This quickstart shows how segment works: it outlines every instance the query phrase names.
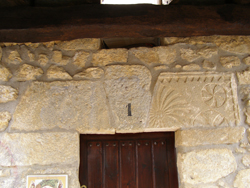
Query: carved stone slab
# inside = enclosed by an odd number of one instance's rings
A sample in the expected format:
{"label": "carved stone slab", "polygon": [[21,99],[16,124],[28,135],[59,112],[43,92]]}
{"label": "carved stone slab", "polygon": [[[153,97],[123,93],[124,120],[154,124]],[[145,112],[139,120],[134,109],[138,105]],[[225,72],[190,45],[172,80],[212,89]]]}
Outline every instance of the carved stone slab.
{"label": "carved stone slab", "polygon": [[238,107],[237,90],[234,75],[230,73],[225,74],[223,73],[161,73],[155,87],[149,117],[149,121],[147,131],[158,129],[175,130],[179,128],[192,127],[205,127],[228,126],[237,125],[239,122],[239,114]]}

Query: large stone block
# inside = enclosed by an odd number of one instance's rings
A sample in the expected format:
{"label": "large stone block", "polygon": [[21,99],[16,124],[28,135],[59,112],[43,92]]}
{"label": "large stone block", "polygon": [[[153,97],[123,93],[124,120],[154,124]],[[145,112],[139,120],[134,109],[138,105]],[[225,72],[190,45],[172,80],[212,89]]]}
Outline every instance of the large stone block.
{"label": "large stone block", "polygon": [[16,76],[16,80],[19,81],[36,80],[36,78],[42,75],[43,74],[43,70],[41,68],[32,66],[33,65],[26,64],[24,64],[20,66],[15,75]]}
{"label": "large stone block", "polygon": [[68,164],[79,163],[79,135],[76,133],[50,132],[52,133],[7,133],[3,134],[0,138],[0,166],[18,166],[41,165],[46,165],[57,164],[61,163],[65,165]]}
{"label": "large stone block", "polygon": [[175,135],[176,141],[176,146],[196,146],[200,145],[217,144],[229,144],[238,143],[243,137],[244,131],[245,133],[245,128],[241,127],[227,127],[225,128],[209,129],[205,129],[185,130],[181,130],[177,131]]}
{"label": "large stone block", "polygon": [[225,56],[227,57],[222,57],[221,56],[220,61],[223,67],[230,69],[234,67],[240,66],[241,62],[239,58],[236,56]]}
{"label": "large stone block", "polygon": [[234,183],[234,187],[239,188],[249,188],[250,184],[250,169],[247,169],[239,171],[235,179]]}
{"label": "large stone block", "polygon": [[5,67],[1,66],[0,67],[0,81],[8,81],[12,76],[11,72]]}
{"label": "large stone block", "polygon": [[235,171],[237,167],[237,164],[231,150],[225,149],[205,149],[207,150],[195,151],[190,152],[183,154],[178,154],[178,170],[181,182],[184,183],[194,184],[214,182],[221,178],[226,176]]}
{"label": "large stone block", "polygon": [[156,84],[153,94],[153,98],[149,115],[149,124],[147,128],[148,131],[153,130],[177,130],[178,128],[191,127],[214,127],[236,125],[239,123],[239,115],[237,93],[236,83],[233,74],[213,73],[161,73]]}
{"label": "large stone block", "polygon": [[149,90],[151,82],[151,75],[149,70],[145,66],[137,65],[116,65],[112,66],[107,66],[105,72],[105,90],[107,93],[107,98],[108,96],[111,111],[117,130],[117,132],[140,132],[144,130],[146,124],[147,116],[151,99],[151,95]]}
{"label": "large stone block", "polygon": [[3,131],[8,127],[9,123],[10,119],[11,121],[11,114],[7,111],[3,111],[5,112],[0,112],[0,131]]}
{"label": "large stone block", "polygon": [[70,80],[73,78],[69,75],[68,71],[67,73],[63,67],[57,67],[56,65],[52,65],[48,68],[47,73],[47,77],[48,79],[52,79],[53,81],[53,79],[66,80]]}
{"label": "large stone block", "polygon": [[244,71],[242,72],[237,72],[237,74],[238,80],[240,85],[246,84],[250,84],[250,69],[249,68]]}
{"label": "large stone block", "polygon": [[33,82],[28,88],[17,107],[13,117],[13,123],[11,126],[11,130],[23,130],[27,131],[42,130],[46,130],[58,127],[65,129],[75,129],[81,133],[114,133],[114,129],[110,126],[109,119],[108,109],[105,92],[102,81],[68,81],[62,82],[58,81],[49,83],[43,82]]}
{"label": "large stone block", "polygon": [[58,47],[63,50],[96,50],[100,49],[101,43],[100,39],[90,38],[87,38],[83,39],[79,39],[68,41],[56,42],[57,46]]}

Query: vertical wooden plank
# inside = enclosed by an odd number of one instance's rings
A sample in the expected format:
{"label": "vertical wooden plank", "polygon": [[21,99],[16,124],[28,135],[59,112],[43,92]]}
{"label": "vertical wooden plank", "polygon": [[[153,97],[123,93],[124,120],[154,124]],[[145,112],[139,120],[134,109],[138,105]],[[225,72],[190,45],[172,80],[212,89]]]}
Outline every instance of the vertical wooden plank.
{"label": "vertical wooden plank", "polygon": [[121,170],[120,168],[121,174],[121,188],[135,188],[136,186],[136,168],[135,143],[134,141],[121,141],[120,144],[121,152],[120,150],[121,158],[120,164]]}
{"label": "vertical wooden plank", "polygon": [[88,188],[101,188],[102,186],[102,143],[99,141],[89,141],[91,142],[87,142],[87,150],[88,154],[87,158],[88,166]]}
{"label": "vertical wooden plank", "polygon": [[159,140],[158,138],[158,140],[154,140],[153,143],[154,164],[154,168],[155,180],[156,188],[165,188],[169,187],[169,177],[168,166],[167,151],[166,140],[164,139]]}
{"label": "vertical wooden plank", "polygon": [[105,174],[104,173],[105,182],[105,188],[118,188],[119,186],[119,162],[118,147],[119,149],[118,141],[106,141],[104,142],[105,152],[105,170],[104,168]]}
{"label": "vertical wooden plank", "polygon": [[84,135],[80,135],[80,159],[79,176],[80,184],[83,185],[87,185],[88,177],[87,170],[88,166],[87,163],[88,165],[87,156],[87,143],[85,139],[84,141]]}
{"label": "vertical wooden plank", "polygon": [[152,174],[152,157],[150,140],[138,140],[137,144],[138,150],[138,188],[151,188],[153,187]]}
{"label": "vertical wooden plank", "polygon": [[178,184],[177,169],[176,155],[175,146],[175,133],[173,132],[166,138],[167,148],[167,154],[169,170],[169,184],[171,188],[178,188]]}

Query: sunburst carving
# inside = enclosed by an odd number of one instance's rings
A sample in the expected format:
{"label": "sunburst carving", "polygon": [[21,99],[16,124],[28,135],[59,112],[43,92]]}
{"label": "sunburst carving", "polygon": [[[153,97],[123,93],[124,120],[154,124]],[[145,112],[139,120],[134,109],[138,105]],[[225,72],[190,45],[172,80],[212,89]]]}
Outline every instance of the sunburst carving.
{"label": "sunburst carving", "polygon": [[160,84],[158,90],[157,94],[154,99],[152,105],[149,116],[150,117],[149,122],[149,123],[155,127],[166,127],[166,126],[170,121],[179,124],[183,124],[184,118],[186,119],[188,114],[190,110],[188,106],[188,103],[184,100],[182,96],[173,89],[170,89]]}

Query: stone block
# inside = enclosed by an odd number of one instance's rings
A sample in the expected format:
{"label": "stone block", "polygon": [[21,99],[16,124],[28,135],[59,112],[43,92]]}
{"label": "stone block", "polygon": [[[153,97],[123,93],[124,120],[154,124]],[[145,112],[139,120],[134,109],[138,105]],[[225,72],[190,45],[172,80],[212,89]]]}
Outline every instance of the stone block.
{"label": "stone block", "polygon": [[88,68],[79,73],[75,75],[74,74],[74,78],[82,79],[84,78],[93,79],[91,78],[95,79],[98,79],[103,77],[104,75],[104,70],[102,68],[96,67],[90,67],[92,68]]}
{"label": "stone block", "polygon": [[216,64],[210,61],[206,60],[204,60],[202,66],[203,64],[203,68],[209,70],[215,70],[216,68]]}
{"label": "stone block", "polygon": [[211,47],[207,46],[196,50],[190,48],[186,49],[182,49],[180,50],[181,54],[181,57],[186,60],[190,62],[192,62],[200,58],[211,58],[213,56],[218,54],[218,50],[217,47]]}
{"label": "stone block", "polygon": [[49,60],[46,54],[39,54],[38,61],[41,66],[46,66],[48,64]]}
{"label": "stone block", "polygon": [[247,69],[246,70],[241,72],[237,72],[237,77],[240,85],[249,84],[250,84],[250,69],[249,68]]}
{"label": "stone block", "polygon": [[0,158],[0,166],[22,166],[39,165],[64,164],[64,165],[69,164],[79,163],[79,135],[76,133],[50,132],[52,133],[6,133],[0,136],[0,149],[1,153]]}
{"label": "stone block", "polygon": [[29,51],[28,52],[29,61],[32,61],[30,62],[35,61],[35,54]]}
{"label": "stone block", "polygon": [[189,48],[187,49],[182,49],[180,50],[181,54],[181,58],[188,61],[188,62],[192,62],[201,57],[197,54],[196,50],[194,50]]}
{"label": "stone block", "polygon": [[250,65],[250,56],[247,57],[243,59],[243,63],[247,64],[245,65]]}
{"label": "stone block", "polygon": [[82,39],[78,39],[69,41],[64,41],[56,42],[57,47],[63,50],[99,50],[101,46],[101,42],[100,39],[96,38],[86,38]]}
{"label": "stone block", "polygon": [[0,62],[2,58],[2,48],[0,46]]}
{"label": "stone block", "polygon": [[239,58],[236,56],[225,56],[227,57],[222,57],[221,56],[220,61],[223,67],[230,69],[234,67],[240,66],[241,63]]}
{"label": "stone block", "polygon": [[60,51],[53,51],[52,60],[55,64],[63,66],[63,65],[67,65],[69,63],[70,57],[66,56],[63,56],[62,52]]}
{"label": "stone block", "polygon": [[46,130],[58,127],[69,130],[75,129],[81,133],[114,133],[114,129],[110,126],[108,109],[106,96],[102,81],[65,81],[63,82],[57,81],[55,82],[33,82],[28,88],[22,97],[20,103],[19,103],[13,116],[13,122],[11,126],[11,130],[35,131],[36,130]]}
{"label": "stone block", "polygon": [[18,69],[15,74],[15,78],[17,81],[21,81],[36,80],[36,78],[42,75],[43,74],[43,70],[41,68],[37,67],[27,64],[22,64],[24,65],[21,65]]}
{"label": "stone block", "polygon": [[171,64],[175,62],[177,58],[177,52],[175,48],[174,47],[164,46],[159,46],[161,47],[156,47],[159,58],[159,62],[162,64]]}
{"label": "stone block", "polygon": [[11,121],[11,114],[9,112],[5,111],[6,112],[0,112],[0,131],[3,131],[8,127],[9,123],[10,119]]}
{"label": "stone block", "polygon": [[227,128],[207,129],[203,129],[185,130],[181,130],[177,131],[175,135],[176,141],[176,146],[193,146],[213,144],[229,144],[238,143],[243,137],[244,132],[245,134],[245,128],[241,127],[225,127]]}
{"label": "stone block", "polygon": [[8,64],[18,64],[22,63],[22,57],[21,59],[20,55],[18,51],[10,51],[8,57],[6,61]]}
{"label": "stone block", "polygon": [[10,86],[0,85],[0,103],[5,103],[11,101],[16,100],[16,99],[18,96],[18,91]]}
{"label": "stone block", "polygon": [[114,65],[112,66],[107,66],[105,70],[105,90],[107,94],[109,101],[111,113],[114,120],[114,124],[117,132],[140,132],[144,130],[146,124],[147,116],[151,99],[150,87],[151,81],[151,74],[149,70],[145,66],[137,65]]}
{"label": "stone block", "polygon": [[12,76],[11,72],[6,68],[0,65],[0,81],[8,81]]}
{"label": "stone block", "polygon": [[188,71],[200,70],[202,68],[197,64],[191,64],[183,66],[183,70]]}
{"label": "stone block", "polygon": [[210,183],[215,182],[221,178],[225,177],[236,170],[237,164],[231,150],[224,148],[226,149],[209,149],[197,151],[193,151],[183,154],[178,154],[177,164],[179,173],[180,179],[182,183],[196,184],[203,183]]}
{"label": "stone block", "polygon": [[85,66],[86,64],[89,57],[90,57],[90,53],[89,52],[79,51],[81,52],[76,52],[76,53],[73,58],[73,64],[80,68],[86,67]]}
{"label": "stone block", "polygon": [[236,176],[234,183],[234,187],[239,188],[249,188],[250,182],[250,169],[246,169],[239,171],[237,175]]}
{"label": "stone block", "polygon": [[244,155],[242,158],[242,162],[246,167],[250,167],[250,155]]}
{"label": "stone block", "polygon": [[197,127],[212,127],[229,126],[237,125],[240,119],[239,114],[236,83],[233,74],[227,73],[228,74],[218,73],[202,73],[161,73],[157,81],[154,89],[152,102],[149,117],[149,123],[147,127],[148,130],[177,130],[178,128]]}
{"label": "stone block", "polygon": [[[160,64],[160,61],[157,48],[152,48],[140,47],[138,48],[134,48],[130,49],[130,52],[137,58],[142,62],[149,65]],[[166,54],[163,54],[161,56],[162,61],[164,61],[164,55],[166,56]],[[163,51],[164,49],[159,48],[159,51]]]}
{"label": "stone block", "polygon": [[103,49],[95,53],[93,53],[92,60],[93,67],[94,66],[106,66],[107,64],[114,63],[126,63],[128,59],[128,50],[126,49]]}
{"label": "stone block", "polygon": [[53,79],[66,80],[71,80],[72,78],[64,69],[63,67],[58,67],[54,65],[52,65],[48,68],[47,73],[47,77],[48,79],[52,79],[53,81]]}
{"label": "stone block", "polygon": [[0,170],[0,177],[6,177],[10,176],[10,170],[8,169],[3,169],[5,170]]}

